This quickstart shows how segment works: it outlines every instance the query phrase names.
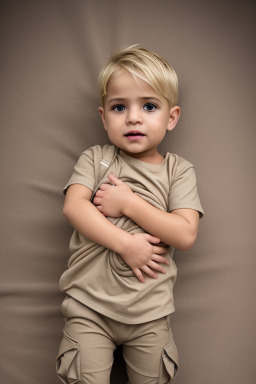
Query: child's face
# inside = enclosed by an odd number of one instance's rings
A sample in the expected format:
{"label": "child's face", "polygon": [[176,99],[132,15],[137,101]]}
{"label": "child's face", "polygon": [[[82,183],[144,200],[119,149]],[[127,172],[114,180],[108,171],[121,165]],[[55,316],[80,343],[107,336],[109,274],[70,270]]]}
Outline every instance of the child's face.
{"label": "child's face", "polygon": [[123,70],[115,74],[109,82],[104,108],[100,107],[99,110],[105,129],[111,142],[131,156],[150,163],[159,163],[164,159],[158,152],[157,148],[165,136],[167,130],[172,130],[178,121],[179,113],[179,107],[170,108],[167,102],[163,97],[158,95],[154,89],[146,82],[138,77],[135,79],[131,74]]}

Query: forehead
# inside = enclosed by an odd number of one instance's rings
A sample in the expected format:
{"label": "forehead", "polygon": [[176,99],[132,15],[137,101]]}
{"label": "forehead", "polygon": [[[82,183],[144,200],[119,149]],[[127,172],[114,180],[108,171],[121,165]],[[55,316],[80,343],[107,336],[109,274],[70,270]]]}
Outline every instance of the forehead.
{"label": "forehead", "polygon": [[150,84],[135,74],[134,75],[125,70],[117,70],[111,77],[108,84],[107,89],[107,100],[111,96],[117,95],[121,97],[135,95],[141,95],[141,97],[146,97],[144,96],[151,97],[149,96],[161,98]]}

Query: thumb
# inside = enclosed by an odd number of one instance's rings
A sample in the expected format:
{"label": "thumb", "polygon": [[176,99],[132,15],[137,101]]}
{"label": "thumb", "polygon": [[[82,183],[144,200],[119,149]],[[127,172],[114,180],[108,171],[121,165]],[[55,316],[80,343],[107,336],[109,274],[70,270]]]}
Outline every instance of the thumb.
{"label": "thumb", "polygon": [[110,174],[109,173],[108,178],[112,184],[117,185],[119,185],[123,182],[120,180],[112,174]]}
{"label": "thumb", "polygon": [[145,234],[145,237],[146,239],[149,243],[158,244],[161,240],[158,238],[149,234]]}

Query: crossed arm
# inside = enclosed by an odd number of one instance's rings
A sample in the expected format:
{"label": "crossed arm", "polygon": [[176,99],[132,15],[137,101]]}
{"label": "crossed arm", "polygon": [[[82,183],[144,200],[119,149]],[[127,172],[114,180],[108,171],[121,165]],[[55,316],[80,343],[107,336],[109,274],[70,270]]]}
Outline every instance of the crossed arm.
{"label": "crossed arm", "polygon": [[[176,210],[171,213],[163,212],[152,206],[141,198],[133,193],[127,185],[112,175],[108,177],[115,187],[108,184],[103,184],[97,193],[92,204],[90,200],[92,193],[90,189],[84,186],[77,184],[71,185],[67,192],[64,205],[63,212],[73,227],[84,236],[97,243],[121,255],[126,263],[133,271],[135,275],[141,283],[145,281],[143,273],[152,278],[157,278],[157,273],[165,273],[164,264],[168,264],[166,257],[167,252],[166,247],[160,246],[160,242],[182,249],[187,249],[191,247],[196,238],[198,223],[198,212],[188,209]],[[149,233],[130,234],[111,223],[105,216],[114,217],[118,217],[126,215]]]}
{"label": "crossed arm", "polygon": [[127,216],[146,231],[159,238],[166,244],[182,250],[188,250],[194,243],[196,239],[198,230],[199,216],[198,212],[192,209],[179,209],[168,212],[162,211],[153,206],[137,195],[133,193],[129,186],[110,173],[109,180],[115,187],[108,184],[103,184],[97,192],[93,202],[98,209],[103,215],[111,217],[119,217],[123,215]]}

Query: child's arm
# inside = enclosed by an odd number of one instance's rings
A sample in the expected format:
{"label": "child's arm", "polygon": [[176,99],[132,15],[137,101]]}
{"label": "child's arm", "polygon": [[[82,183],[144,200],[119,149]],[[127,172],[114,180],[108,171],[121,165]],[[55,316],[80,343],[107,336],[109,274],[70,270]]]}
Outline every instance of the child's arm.
{"label": "child's arm", "polygon": [[199,217],[198,212],[192,209],[178,209],[169,213],[156,208],[134,193],[132,191],[129,186],[121,181],[113,175],[109,175],[109,179],[115,185],[103,184],[97,193],[93,202],[97,207],[100,212],[107,216],[118,217],[124,215],[130,218],[146,231],[159,238],[166,244],[182,250],[188,250],[194,243],[197,236]]}
{"label": "child's arm", "polygon": [[94,205],[90,202],[92,191],[88,188],[79,184],[74,184],[69,187],[66,195],[63,212],[73,227],[81,234],[87,238],[119,254],[130,267],[133,271],[136,277],[142,282],[144,282],[143,272],[147,275],[153,278],[157,278],[157,274],[154,270],[161,273],[165,273],[164,268],[158,263],[165,264],[169,264],[164,256],[167,253],[166,248],[158,246],[160,239],[145,233],[130,234],[114,225],[100,213]]}

